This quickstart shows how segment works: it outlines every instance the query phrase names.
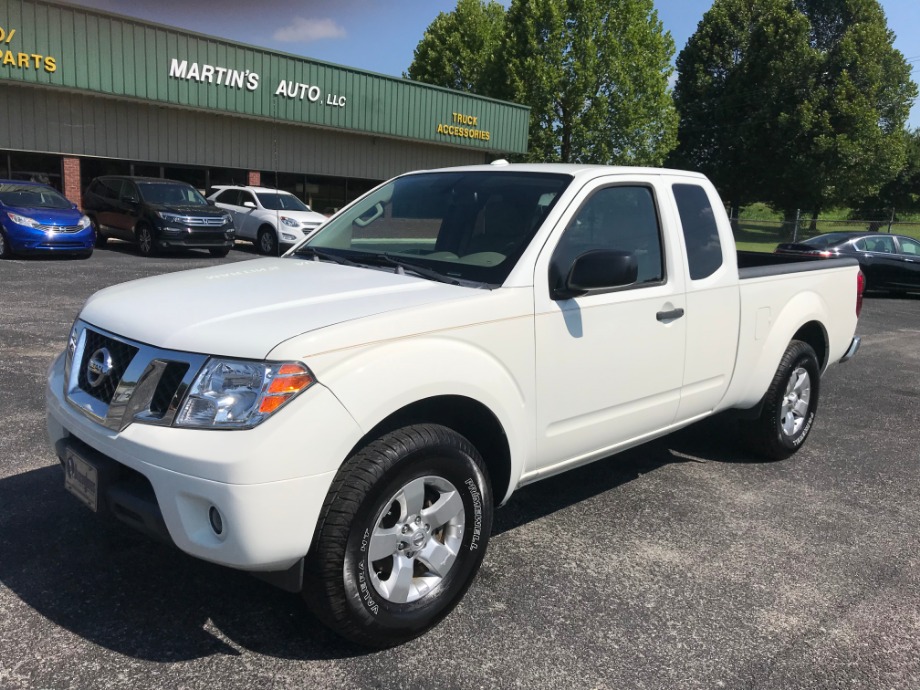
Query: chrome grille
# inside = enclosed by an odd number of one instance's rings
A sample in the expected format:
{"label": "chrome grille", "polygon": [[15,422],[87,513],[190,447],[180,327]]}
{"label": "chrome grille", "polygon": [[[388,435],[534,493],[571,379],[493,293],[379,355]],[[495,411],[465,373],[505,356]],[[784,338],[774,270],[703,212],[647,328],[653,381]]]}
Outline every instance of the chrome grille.
{"label": "chrome grille", "polygon": [[40,225],[37,229],[49,233],[57,233],[61,234],[68,233],[77,233],[84,229],[82,225],[68,226]]}
{"label": "chrome grille", "polygon": [[[65,366],[65,396],[70,404],[91,419],[111,429],[121,431],[133,422],[161,425],[170,425],[191,382],[206,360],[206,356],[156,348],[109,333],[78,320],[74,328],[75,346],[72,358],[69,354]],[[111,357],[111,370],[94,386],[90,381],[90,362],[96,355],[97,361],[105,358],[98,353],[104,348]]]}
{"label": "chrome grille", "polygon": [[[131,361],[137,352],[137,348],[115,339],[106,336],[91,330],[87,330],[84,350],[77,369],[78,377],[78,385],[81,390],[104,403],[109,404],[114,396],[116,389]],[[112,366],[111,371],[94,386],[88,381],[88,365],[91,358],[98,352],[108,352],[111,358]]]}
{"label": "chrome grille", "polygon": [[195,226],[219,227],[224,225],[226,221],[224,217],[188,216],[177,216],[174,222],[185,225],[190,227]]}

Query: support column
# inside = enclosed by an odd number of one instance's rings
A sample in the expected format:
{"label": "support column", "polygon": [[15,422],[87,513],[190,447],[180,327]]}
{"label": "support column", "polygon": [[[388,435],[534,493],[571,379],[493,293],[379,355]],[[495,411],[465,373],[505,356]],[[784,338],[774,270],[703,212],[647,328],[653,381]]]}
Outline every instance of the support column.
{"label": "support column", "polygon": [[261,186],[261,173],[258,171],[248,171],[248,186]]}
{"label": "support column", "polygon": [[63,170],[63,176],[62,183],[64,196],[82,208],[81,179],[80,166],[80,162],[78,158],[70,157],[64,157],[62,166]]}

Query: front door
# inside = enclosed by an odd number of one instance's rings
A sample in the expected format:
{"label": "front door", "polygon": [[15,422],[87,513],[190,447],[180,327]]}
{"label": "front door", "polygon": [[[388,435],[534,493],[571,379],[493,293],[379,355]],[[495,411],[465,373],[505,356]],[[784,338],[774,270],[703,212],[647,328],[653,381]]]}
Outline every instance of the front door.
{"label": "front door", "polygon": [[[680,259],[667,253],[662,239],[661,212],[654,175],[638,183],[621,184],[614,178],[592,182],[584,201],[561,218],[565,231],[551,239],[537,263],[535,279],[535,314],[538,470],[550,471],[594,459],[673,423],[678,408],[683,372],[686,329],[684,283]],[[603,293],[561,300],[551,298],[550,290],[554,283],[563,279],[576,257],[593,249],[611,249],[633,253],[639,267],[636,283]]]}

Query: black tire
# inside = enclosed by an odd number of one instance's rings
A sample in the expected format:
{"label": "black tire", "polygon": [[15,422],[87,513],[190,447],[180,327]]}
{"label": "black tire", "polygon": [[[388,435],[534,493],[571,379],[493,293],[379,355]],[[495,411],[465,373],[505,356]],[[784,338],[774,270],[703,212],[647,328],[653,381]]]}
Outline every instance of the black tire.
{"label": "black tire", "polygon": [[[345,638],[367,647],[386,648],[413,639],[433,627],[453,609],[471,584],[484,557],[492,525],[492,490],[479,452],[463,437],[442,425],[413,425],[388,433],[355,453],[341,468],[324,503],[305,569],[303,597],[319,620]],[[455,556],[440,565],[440,574],[428,565],[435,548],[441,556],[451,552],[449,546],[456,547]],[[375,544],[382,545],[384,556],[371,561]],[[417,513],[407,511],[410,503],[423,506]],[[396,569],[407,576],[397,583]],[[437,522],[452,512],[451,522]],[[442,506],[435,512],[429,512],[432,506]]]}
{"label": "black tire", "polygon": [[13,253],[7,237],[4,231],[0,228],[0,260],[4,260],[9,259],[13,257]]}
{"label": "black tire", "polygon": [[227,256],[230,251],[230,247],[224,247],[222,248],[213,248],[209,249],[210,255],[216,258],[222,258]]}
{"label": "black tire", "polygon": [[89,250],[77,254],[76,257],[81,260],[85,260],[90,258],[93,254],[93,250]]}
{"label": "black tire", "polygon": [[260,254],[271,256],[279,256],[279,246],[277,234],[273,228],[269,226],[262,226],[259,230],[257,236],[256,247]]}
{"label": "black tire", "polygon": [[95,217],[89,216],[94,232],[95,239],[94,244],[94,248],[103,248],[107,245],[108,237],[101,233]]}
{"label": "black tire", "polygon": [[135,232],[139,252],[142,256],[149,257],[155,256],[159,253],[156,241],[156,236],[150,225],[143,223],[137,226]]}
{"label": "black tire", "polygon": [[782,460],[794,454],[804,443],[812,428],[818,406],[820,387],[820,366],[816,353],[810,345],[801,341],[793,340],[786,349],[775,375],[765,395],[759,417],[747,423],[746,436],[751,449],[759,455],[769,460]]}

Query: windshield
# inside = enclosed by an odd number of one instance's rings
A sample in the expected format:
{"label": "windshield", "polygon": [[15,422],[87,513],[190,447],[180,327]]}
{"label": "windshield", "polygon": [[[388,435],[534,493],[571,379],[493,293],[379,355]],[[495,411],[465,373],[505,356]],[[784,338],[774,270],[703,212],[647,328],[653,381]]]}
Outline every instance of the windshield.
{"label": "windshield", "polygon": [[143,200],[151,204],[174,205],[183,205],[206,206],[207,202],[198,191],[189,185],[177,183],[159,183],[139,182],[138,187]]}
{"label": "windshield", "polygon": [[371,192],[333,219],[294,253],[308,256],[312,250],[327,250],[357,263],[367,261],[380,265],[380,258],[427,268],[457,280],[494,285],[502,284],[554,204],[571,180],[569,175],[517,172],[467,171],[416,174],[398,178]]}
{"label": "windshield", "polygon": [[48,187],[32,185],[8,184],[0,184],[0,202],[7,206],[25,208],[71,209],[74,205],[54,189]]}
{"label": "windshield", "polygon": [[271,210],[310,211],[310,208],[306,205],[298,198],[292,194],[272,193],[257,193],[257,196],[262,206],[266,209]]}

